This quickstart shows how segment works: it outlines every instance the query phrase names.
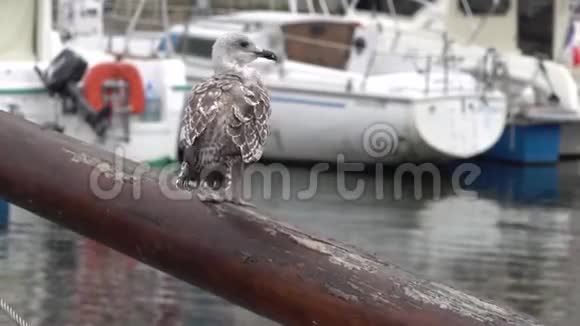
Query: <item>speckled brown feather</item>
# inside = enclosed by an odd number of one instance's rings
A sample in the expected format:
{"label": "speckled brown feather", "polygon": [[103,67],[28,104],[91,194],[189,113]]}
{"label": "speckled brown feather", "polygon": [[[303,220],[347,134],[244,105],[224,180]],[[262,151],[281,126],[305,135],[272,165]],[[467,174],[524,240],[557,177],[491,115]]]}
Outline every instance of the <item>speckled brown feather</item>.
{"label": "speckled brown feather", "polygon": [[184,113],[180,138],[180,145],[184,150],[184,158],[189,164],[194,180],[196,174],[201,173],[201,169],[209,164],[224,162],[238,157],[245,163],[255,162],[261,158],[266,139],[269,133],[268,122],[270,114],[270,98],[265,88],[261,84],[244,84],[243,79],[235,74],[220,74],[213,77],[196,85],[193,89]]}

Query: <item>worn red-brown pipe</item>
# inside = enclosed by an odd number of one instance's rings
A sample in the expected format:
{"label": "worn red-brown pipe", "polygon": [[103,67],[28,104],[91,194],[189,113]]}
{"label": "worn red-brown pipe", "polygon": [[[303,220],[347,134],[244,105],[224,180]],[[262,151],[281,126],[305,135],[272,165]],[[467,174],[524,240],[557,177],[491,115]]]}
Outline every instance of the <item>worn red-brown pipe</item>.
{"label": "worn red-brown pipe", "polygon": [[[123,161],[122,167],[115,165],[113,155],[54,132],[41,130],[38,126],[0,111],[0,196],[22,207],[157,268],[271,319],[289,325],[516,325],[539,325],[530,318],[439,284],[418,279],[409,273],[353,249],[309,235],[254,211],[227,204],[207,206],[196,200],[171,200],[159,185],[158,176],[142,172],[134,162]],[[101,199],[105,194],[91,190],[91,178],[100,182],[100,189],[108,189],[117,184],[118,195],[111,199]]]}

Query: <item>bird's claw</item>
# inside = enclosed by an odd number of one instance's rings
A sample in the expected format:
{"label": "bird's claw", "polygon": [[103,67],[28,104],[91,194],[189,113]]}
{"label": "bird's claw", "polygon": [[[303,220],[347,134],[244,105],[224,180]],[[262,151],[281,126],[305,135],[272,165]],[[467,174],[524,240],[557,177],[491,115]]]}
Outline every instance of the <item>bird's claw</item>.
{"label": "bird's claw", "polygon": [[199,189],[194,192],[197,198],[201,201],[207,203],[219,203],[226,202],[241,206],[249,207],[253,208],[257,207],[255,205],[240,198],[234,197],[222,191],[216,191],[205,189]]}
{"label": "bird's claw", "polygon": [[176,186],[180,189],[192,192],[193,191],[196,189],[196,186],[194,182],[186,179],[178,179],[176,182]]}
{"label": "bird's claw", "polygon": [[213,191],[205,189],[200,189],[196,191],[195,190],[195,194],[198,199],[203,202],[211,202],[218,203],[226,201],[227,199],[224,195],[218,192]]}

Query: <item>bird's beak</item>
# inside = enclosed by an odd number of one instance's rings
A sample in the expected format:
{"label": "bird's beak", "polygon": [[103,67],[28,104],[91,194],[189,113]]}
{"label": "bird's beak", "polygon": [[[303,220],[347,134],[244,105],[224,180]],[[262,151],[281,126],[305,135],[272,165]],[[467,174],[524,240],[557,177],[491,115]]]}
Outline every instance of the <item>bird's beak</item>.
{"label": "bird's beak", "polygon": [[260,57],[277,62],[278,60],[278,58],[274,52],[267,50],[263,50],[255,52],[258,57]]}

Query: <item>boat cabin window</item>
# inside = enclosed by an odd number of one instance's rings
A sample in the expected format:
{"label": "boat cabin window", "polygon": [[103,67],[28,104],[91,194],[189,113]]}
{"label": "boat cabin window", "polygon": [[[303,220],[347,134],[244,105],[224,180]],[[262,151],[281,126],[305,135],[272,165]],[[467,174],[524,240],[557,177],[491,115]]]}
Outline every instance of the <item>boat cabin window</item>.
{"label": "boat cabin window", "polygon": [[211,58],[212,48],[215,41],[214,39],[201,38],[190,36],[178,36],[173,43],[175,47],[175,52],[189,56],[193,56],[207,58]]}
{"label": "boat cabin window", "polygon": [[462,13],[466,15],[470,14],[475,15],[505,15],[509,11],[511,4],[511,0],[457,0],[458,5]]}
{"label": "boat cabin window", "polygon": [[[431,2],[434,0],[397,0],[393,1],[394,8],[396,12],[391,12],[389,7],[388,0],[359,0],[355,7],[358,10],[373,11],[390,14],[394,14],[406,16],[412,16],[416,14],[419,10],[423,8],[425,2]],[[350,0],[349,3],[352,3],[353,0]]]}
{"label": "boat cabin window", "polygon": [[306,22],[302,23],[288,24],[281,27],[285,37],[285,47],[287,58],[291,60],[330,68],[341,69],[345,69],[349,59],[353,36],[355,28],[354,24],[331,22]]}
{"label": "boat cabin window", "polygon": [[104,14],[105,13],[109,13],[113,11],[114,7],[114,0],[104,0],[103,7]]}
{"label": "boat cabin window", "polygon": [[520,49],[527,55],[538,55],[549,58],[553,58],[554,11],[555,9],[553,0],[520,0],[518,3],[518,44]]}

